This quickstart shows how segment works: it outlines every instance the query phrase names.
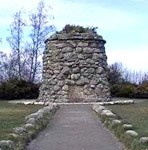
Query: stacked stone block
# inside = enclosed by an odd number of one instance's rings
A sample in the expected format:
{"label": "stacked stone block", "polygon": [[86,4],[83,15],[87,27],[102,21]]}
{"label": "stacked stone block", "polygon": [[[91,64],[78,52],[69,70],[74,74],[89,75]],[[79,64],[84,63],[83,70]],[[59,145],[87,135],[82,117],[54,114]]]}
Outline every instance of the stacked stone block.
{"label": "stacked stone block", "polygon": [[110,101],[110,91],[108,82],[107,77],[107,58],[104,45],[107,42],[95,32],[91,30],[87,31],[89,32],[81,33],[77,32],[69,33],[60,32],[53,35],[48,39],[45,42],[46,45],[43,58],[43,78],[42,85],[40,89],[40,93],[39,98],[40,101],[63,102],[87,102],[106,101]]}

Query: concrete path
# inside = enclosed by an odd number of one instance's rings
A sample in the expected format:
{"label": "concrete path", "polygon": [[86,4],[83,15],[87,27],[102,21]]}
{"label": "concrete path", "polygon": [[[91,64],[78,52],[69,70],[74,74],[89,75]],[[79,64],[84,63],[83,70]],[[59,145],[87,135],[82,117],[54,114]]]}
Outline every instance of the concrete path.
{"label": "concrete path", "polygon": [[28,150],[122,150],[122,144],[118,142],[112,134],[104,127],[103,126],[96,116],[96,115],[91,109],[91,105],[63,105],[58,111],[55,115],[46,129],[40,133],[38,137],[30,143],[27,149]]}

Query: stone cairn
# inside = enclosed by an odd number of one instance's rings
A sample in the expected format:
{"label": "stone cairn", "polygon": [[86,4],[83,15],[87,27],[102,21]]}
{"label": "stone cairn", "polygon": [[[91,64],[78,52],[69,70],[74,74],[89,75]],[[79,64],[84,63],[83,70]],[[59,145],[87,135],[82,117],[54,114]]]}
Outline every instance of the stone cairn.
{"label": "stone cairn", "polygon": [[38,100],[46,102],[46,101],[55,102],[89,102],[106,101],[110,101],[110,93],[109,84],[107,78],[107,57],[105,53],[105,49],[104,45],[106,42],[102,37],[97,34],[93,28],[84,28],[80,26],[72,26],[66,25],[62,31],[56,33],[49,38],[45,42],[46,45],[43,58],[43,79]]}

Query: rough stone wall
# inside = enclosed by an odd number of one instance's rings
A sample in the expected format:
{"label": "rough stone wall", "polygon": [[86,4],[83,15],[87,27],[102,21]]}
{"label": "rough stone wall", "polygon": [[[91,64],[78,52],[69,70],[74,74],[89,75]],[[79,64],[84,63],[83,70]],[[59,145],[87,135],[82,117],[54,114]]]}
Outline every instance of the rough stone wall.
{"label": "rough stone wall", "polygon": [[52,36],[46,40],[46,47],[44,52],[43,61],[43,78],[42,85],[40,89],[40,93],[39,98],[40,101],[65,102],[77,102],[81,101],[85,102],[100,101],[110,101],[110,90],[108,84],[106,71],[107,67],[107,57],[105,53],[105,49],[104,44],[107,42],[95,32],[89,32],[84,33],[57,33]]}

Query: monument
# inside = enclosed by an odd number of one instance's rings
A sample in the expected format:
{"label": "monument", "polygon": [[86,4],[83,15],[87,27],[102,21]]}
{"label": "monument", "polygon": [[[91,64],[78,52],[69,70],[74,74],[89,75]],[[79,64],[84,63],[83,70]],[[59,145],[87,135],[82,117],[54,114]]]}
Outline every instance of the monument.
{"label": "monument", "polygon": [[45,45],[45,50],[43,56],[43,63],[42,84],[40,88],[39,101],[59,102],[88,102],[109,101],[110,99],[110,93],[109,84],[107,78],[107,57],[105,52],[105,48],[104,46],[106,42],[102,37],[103,36],[98,35],[94,28],[84,28],[80,26],[74,26],[66,25],[63,30],[54,34],[49,38],[45,41],[46,47]]}

